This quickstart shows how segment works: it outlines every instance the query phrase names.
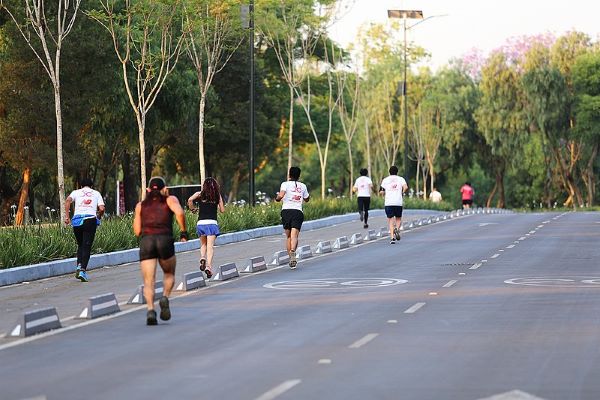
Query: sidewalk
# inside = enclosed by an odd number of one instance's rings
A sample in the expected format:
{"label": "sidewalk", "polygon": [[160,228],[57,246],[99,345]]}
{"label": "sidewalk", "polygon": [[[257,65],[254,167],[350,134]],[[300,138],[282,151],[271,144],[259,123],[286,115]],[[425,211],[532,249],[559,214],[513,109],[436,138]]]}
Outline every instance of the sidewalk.
{"label": "sidewalk", "polygon": [[[75,279],[74,273],[8,286],[0,287],[0,312],[2,316],[0,323],[0,338],[4,335],[24,312],[47,307],[56,307],[62,324],[66,326],[77,323],[74,317],[80,313],[89,297],[111,292],[115,294],[122,310],[135,306],[125,304],[141,283],[141,276],[138,262],[98,268],[90,272],[90,282],[83,283]],[[243,270],[251,257],[264,256],[267,263],[270,262],[274,253],[285,249],[285,238],[281,230],[282,234],[216,246],[213,264],[213,270],[224,263],[235,262],[239,271]],[[300,245],[310,245],[314,252],[318,242],[324,240],[334,241],[338,237],[346,235],[349,239],[353,233],[365,234],[367,230],[363,228],[356,213],[356,220],[318,229],[302,232],[300,238]],[[198,271],[199,257],[199,249],[177,254],[176,286],[185,272]],[[435,211],[420,211],[407,210],[402,222],[420,219],[424,217],[445,214]],[[369,218],[370,229],[378,231],[387,225],[387,220],[383,215]],[[162,272],[158,267],[157,280],[162,280]],[[207,282],[207,286],[211,286],[211,282]]]}

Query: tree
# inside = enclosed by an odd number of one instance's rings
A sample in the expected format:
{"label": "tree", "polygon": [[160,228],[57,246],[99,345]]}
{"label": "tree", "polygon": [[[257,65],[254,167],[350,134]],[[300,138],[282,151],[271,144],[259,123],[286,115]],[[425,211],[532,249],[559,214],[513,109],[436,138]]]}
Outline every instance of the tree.
{"label": "tree", "polygon": [[[54,98],[56,129],[57,179],[61,221],[65,221],[65,199],[63,151],[63,128],[61,98],[61,84],[60,75],[61,51],[65,40],[71,31],[75,22],[78,13],[81,0],[58,0],[54,10],[53,5],[47,6],[45,0],[25,0],[25,16],[18,14],[7,7],[6,0],[0,0],[0,9],[4,9],[17,27],[21,35],[33,52],[52,82]],[[47,8],[56,13],[54,21],[48,17]],[[34,36],[30,35],[33,30]],[[38,46],[42,47],[41,51]]]}
{"label": "tree", "polygon": [[115,52],[121,65],[123,80],[129,101],[135,115],[138,128],[140,159],[141,197],[146,191],[147,174],[146,167],[146,146],[145,141],[146,119],[148,113],[154,104],[167,78],[176,66],[185,36],[184,32],[178,30],[177,25],[180,8],[180,0],[125,0],[123,9],[117,8],[117,0],[100,0],[101,10],[92,11],[87,14],[102,25],[110,34]]}

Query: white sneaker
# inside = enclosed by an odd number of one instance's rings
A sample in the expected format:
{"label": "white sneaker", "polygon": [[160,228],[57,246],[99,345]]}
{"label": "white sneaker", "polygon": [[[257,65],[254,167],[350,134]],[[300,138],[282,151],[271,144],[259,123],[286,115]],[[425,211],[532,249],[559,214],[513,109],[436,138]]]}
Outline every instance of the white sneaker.
{"label": "white sneaker", "polygon": [[296,254],[295,251],[290,251],[289,256],[290,260],[289,261],[289,265],[291,269],[295,269],[297,264]]}

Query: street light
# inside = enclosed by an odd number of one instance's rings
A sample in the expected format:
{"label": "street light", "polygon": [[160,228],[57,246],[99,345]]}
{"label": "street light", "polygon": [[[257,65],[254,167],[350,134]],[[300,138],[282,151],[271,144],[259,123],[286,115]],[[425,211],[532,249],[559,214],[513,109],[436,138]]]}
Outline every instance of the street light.
{"label": "street light", "polygon": [[[402,90],[402,94],[404,98],[404,177],[408,180],[409,169],[408,168],[408,111],[407,88],[407,31],[419,23],[424,21],[422,10],[388,10],[388,18],[403,18],[404,54],[404,68]],[[420,19],[421,21],[409,27],[407,25],[407,19]]]}
{"label": "street light", "polygon": [[252,208],[255,204],[255,177],[254,170],[255,124],[255,82],[254,41],[255,34],[254,15],[254,0],[250,0],[248,5],[242,5],[241,10],[242,26],[250,30],[249,37],[250,79],[249,100],[249,155],[248,159],[249,179],[249,203]]}

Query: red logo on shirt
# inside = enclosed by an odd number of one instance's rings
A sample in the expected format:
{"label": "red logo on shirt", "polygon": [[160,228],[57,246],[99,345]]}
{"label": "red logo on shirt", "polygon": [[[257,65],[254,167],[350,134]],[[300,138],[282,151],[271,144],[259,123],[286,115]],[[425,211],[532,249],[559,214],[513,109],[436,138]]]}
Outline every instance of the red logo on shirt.
{"label": "red logo on shirt", "polygon": [[81,202],[85,205],[90,205],[92,202],[92,200],[90,199],[86,199]]}

